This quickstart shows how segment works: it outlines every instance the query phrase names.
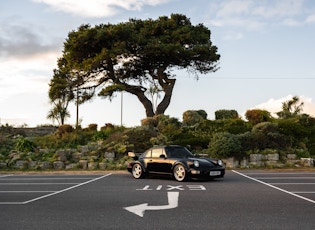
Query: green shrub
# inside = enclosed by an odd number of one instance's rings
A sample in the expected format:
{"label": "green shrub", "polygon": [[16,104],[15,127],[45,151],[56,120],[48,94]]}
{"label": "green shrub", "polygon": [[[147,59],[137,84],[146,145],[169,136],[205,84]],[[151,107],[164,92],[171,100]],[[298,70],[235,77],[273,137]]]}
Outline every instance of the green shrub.
{"label": "green shrub", "polygon": [[35,151],[36,147],[36,144],[33,142],[23,137],[22,137],[20,138],[19,138],[15,146],[15,149],[20,152],[31,152]]}
{"label": "green shrub", "polygon": [[235,135],[228,133],[222,132],[224,133],[218,133],[214,134],[210,141],[208,149],[212,156],[220,158],[235,157],[238,159],[242,159],[243,155],[241,154],[241,150],[242,148],[241,143],[238,138],[237,135]]}

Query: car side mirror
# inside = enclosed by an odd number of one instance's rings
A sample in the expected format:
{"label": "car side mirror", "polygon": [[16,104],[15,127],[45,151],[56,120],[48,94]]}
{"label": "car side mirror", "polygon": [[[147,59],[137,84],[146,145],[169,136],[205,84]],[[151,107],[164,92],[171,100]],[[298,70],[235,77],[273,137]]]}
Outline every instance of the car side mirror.
{"label": "car side mirror", "polygon": [[163,153],[162,155],[161,153],[160,158],[166,159],[166,157]]}

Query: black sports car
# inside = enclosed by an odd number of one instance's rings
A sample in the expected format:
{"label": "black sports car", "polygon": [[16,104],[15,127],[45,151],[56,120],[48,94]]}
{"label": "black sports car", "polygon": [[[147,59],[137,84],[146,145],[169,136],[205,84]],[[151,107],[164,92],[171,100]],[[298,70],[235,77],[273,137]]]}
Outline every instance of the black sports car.
{"label": "black sports car", "polygon": [[134,153],[129,153],[129,156],[133,157],[134,161],[128,164],[127,169],[132,174],[134,178],[138,179],[144,177],[145,175],[152,174],[169,175],[174,177],[178,181],[183,181],[187,179],[194,178],[200,178],[207,179],[220,178],[224,177],[225,173],[225,167],[222,161],[217,159],[194,156],[186,147],[175,145],[169,146],[159,146],[150,148],[139,156]]}

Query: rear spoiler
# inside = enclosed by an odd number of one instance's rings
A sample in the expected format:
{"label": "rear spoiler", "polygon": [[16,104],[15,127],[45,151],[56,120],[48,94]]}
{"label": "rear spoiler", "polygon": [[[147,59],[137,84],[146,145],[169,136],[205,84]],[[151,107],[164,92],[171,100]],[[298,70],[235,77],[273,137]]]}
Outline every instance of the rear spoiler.
{"label": "rear spoiler", "polygon": [[128,152],[128,156],[134,159],[134,160],[138,160],[139,156],[143,153],[140,153]]}

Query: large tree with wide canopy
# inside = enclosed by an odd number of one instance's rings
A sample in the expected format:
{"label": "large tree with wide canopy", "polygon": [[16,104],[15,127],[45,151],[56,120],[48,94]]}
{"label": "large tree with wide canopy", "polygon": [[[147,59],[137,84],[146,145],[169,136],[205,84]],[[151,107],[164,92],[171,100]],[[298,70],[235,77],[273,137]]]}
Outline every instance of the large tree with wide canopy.
{"label": "large tree with wide canopy", "polygon": [[[64,44],[63,55],[60,59],[64,65],[58,65],[58,69],[64,69],[68,72],[67,77],[73,76],[72,84],[80,77],[80,84],[74,89],[84,91],[85,95],[90,95],[83,98],[89,99],[97,92],[99,96],[111,98],[118,92],[123,91],[135,95],[144,106],[147,118],[155,115],[164,114],[170,103],[174,86],[176,81],[175,70],[185,69],[191,73],[198,79],[199,75],[214,72],[218,69],[218,63],[220,56],[217,52],[217,47],[213,45],[210,39],[211,31],[203,25],[199,24],[194,26],[186,16],[179,14],[173,14],[169,17],[160,17],[156,20],[150,19],[144,20],[134,19],[118,24],[82,25],[75,31],[70,32]],[[152,93],[157,93],[161,98],[154,108]]]}

